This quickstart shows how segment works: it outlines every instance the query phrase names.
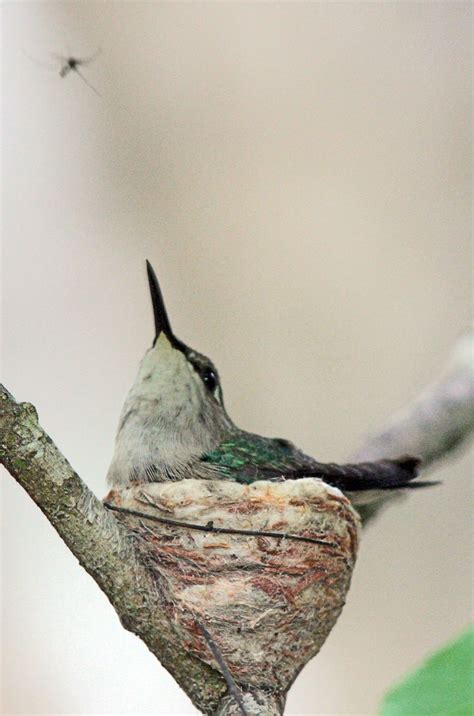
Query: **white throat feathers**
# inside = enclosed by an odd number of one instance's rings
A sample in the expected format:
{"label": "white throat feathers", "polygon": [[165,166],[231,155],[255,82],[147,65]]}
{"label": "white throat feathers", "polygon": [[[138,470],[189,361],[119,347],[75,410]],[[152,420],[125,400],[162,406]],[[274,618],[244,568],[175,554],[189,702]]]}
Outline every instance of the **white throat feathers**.
{"label": "white throat feathers", "polygon": [[135,481],[162,481],[179,479],[202,454],[216,447],[224,434],[234,427],[223,406],[221,390],[216,371],[209,359],[179,343],[172,340],[162,331],[144,357],[140,365],[136,379],[127,396],[120,418],[116,439],[114,455],[107,477],[109,484],[119,486]]}

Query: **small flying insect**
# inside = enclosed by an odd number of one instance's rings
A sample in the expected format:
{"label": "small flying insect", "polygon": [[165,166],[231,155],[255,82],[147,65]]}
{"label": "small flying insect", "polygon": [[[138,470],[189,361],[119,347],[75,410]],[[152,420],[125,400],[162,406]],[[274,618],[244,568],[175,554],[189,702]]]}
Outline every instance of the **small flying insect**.
{"label": "small flying insect", "polygon": [[51,70],[57,70],[59,66],[59,77],[64,78],[72,72],[75,72],[90,89],[100,97],[101,96],[97,89],[91,84],[82,72],[80,68],[88,65],[95,60],[102,50],[99,47],[98,50],[91,56],[80,58],[70,54],[62,55],[51,53],[51,57],[56,61],[53,63],[47,63],[41,62],[31,56],[27,55],[29,58],[37,64]]}

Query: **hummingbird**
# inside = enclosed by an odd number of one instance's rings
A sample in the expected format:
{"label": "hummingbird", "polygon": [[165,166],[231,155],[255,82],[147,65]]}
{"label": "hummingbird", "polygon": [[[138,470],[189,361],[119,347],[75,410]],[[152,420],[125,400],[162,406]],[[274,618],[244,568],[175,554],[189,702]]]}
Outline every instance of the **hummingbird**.
{"label": "hummingbird", "polygon": [[229,416],[224,405],[222,386],[217,369],[210,359],[183,343],[172,330],[157,277],[151,265],[147,260],[147,272],[153,310],[155,334],[153,342],[142,360],[135,380],[126,398],[119,421],[113,458],[106,478],[113,489],[145,482],[177,481],[190,478],[208,480],[229,480],[246,485],[261,480],[279,481],[313,477],[341,490],[356,505],[360,495],[365,504],[370,492],[378,500],[381,491],[428,486],[429,482],[412,482],[418,474],[419,460],[411,456],[350,464],[323,463],[307,455],[286,439],[266,437],[248,432],[236,426]]}

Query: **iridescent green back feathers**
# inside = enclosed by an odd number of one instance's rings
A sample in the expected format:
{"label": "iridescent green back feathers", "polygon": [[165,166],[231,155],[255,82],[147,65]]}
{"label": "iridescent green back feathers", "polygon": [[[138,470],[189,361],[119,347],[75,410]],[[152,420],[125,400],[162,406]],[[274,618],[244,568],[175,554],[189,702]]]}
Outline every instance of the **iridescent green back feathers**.
{"label": "iridescent green back feathers", "polygon": [[267,438],[242,431],[236,431],[220,443],[218,447],[202,456],[202,462],[209,463],[219,471],[221,475],[242,483],[250,483],[260,479],[278,478],[279,476],[297,469],[314,466],[313,459],[305,455],[286,440]]}

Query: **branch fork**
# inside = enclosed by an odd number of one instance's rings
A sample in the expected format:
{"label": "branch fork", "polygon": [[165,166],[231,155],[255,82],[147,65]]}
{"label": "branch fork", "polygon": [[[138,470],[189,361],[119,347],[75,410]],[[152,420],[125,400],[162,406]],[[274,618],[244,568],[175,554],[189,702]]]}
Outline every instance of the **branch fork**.
{"label": "branch fork", "polygon": [[[80,562],[108,597],[125,628],[139,636],[204,714],[267,716],[282,714],[287,691],[305,663],[319,651],[343,607],[356,559],[360,519],[347,498],[339,491],[312,477],[284,483],[261,482],[246,486],[218,481],[187,480],[175,483],[152,483],[109,493],[106,499],[113,511],[105,507],[85,485],[39,424],[35,408],[27,403],[18,403],[2,385],[0,389],[0,461],[32,498]],[[474,339],[464,337],[443,377],[361,449],[357,457],[362,460],[412,453],[421,457],[427,466],[450,454],[453,448],[465,442],[474,429]],[[363,519],[371,518],[382,503],[364,512]]]}

